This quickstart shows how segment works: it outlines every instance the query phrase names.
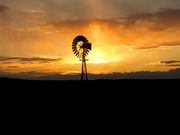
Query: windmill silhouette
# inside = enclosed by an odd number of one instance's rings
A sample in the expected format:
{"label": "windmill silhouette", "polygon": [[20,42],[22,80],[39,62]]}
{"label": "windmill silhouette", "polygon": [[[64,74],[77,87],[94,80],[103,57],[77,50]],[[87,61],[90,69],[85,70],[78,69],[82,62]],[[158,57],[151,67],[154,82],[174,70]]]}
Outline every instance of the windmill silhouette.
{"label": "windmill silhouette", "polygon": [[82,62],[82,67],[81,76],[81,80],[88,80],[87,68],[86,63],[87,60],[86,57],[91,49],[92,47],[90,42],[89,44],[89,42],[86,37],[85,37],[81,35],[80,35],[75,38],[74,39],[72,45],[72,49],[74,53]]}

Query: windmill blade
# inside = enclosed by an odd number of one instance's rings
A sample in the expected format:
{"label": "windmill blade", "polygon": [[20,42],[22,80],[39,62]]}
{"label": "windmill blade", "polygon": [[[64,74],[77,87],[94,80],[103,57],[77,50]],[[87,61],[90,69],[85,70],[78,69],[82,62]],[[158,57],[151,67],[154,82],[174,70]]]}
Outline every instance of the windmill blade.
{"label": "windmill blade", "polygon": [[76,46],[72,46],[72,48],[76,48]]}
{"label": "windmill blade", "polygon": [[73,42],[72,46],[76,46],[78,44],[74,44]]}
{"label": "windmill blade", "polygon": [[74,49],[73,48],[73,52],[76,52],[78,50]]}
{"label": "windmill blade", "polygon": [[85,56],[87,56],[87,53],[84,53]]}
{"label": "windmill blade", "polygon": [[87,50],[86,53],[89,53],[89,50]]}
{"label": "windmill blade", "polygon": [[77,43],[80,41],[81,41],[79,37],[78,37],[74,40],[76,44]]}
{"label": "windmill blade", "polygon": [[74,54],[78,53],[77,52],[77,50],[73,50]]}
{"label": "windmill blade", "polygon": [[77,49],[73,49],[73,52],[77,51],[75,50]]}
{"label": "windmill blade", "polygon": [[76,46],[74,45],[72,45],[72,48],[76,48]]}
{"label": "windmill blade", "polygon": [[86,52],[89,52],[89,50],[87,49],[83,50]]}
{"label": "windmill blade", "polygon": [[76,45],[77,43],[77,41],[73,41],[72,43]]}
{"label": "windmill blade", "polygon": [[74,40],[74,42],[78,42],[78,38],[76,37]]}
{"label": "windmill blade", "polygon": [[77,37],[78,41],[88,42],[87,41],[87,40],[83,35],[82,37],[81,35]]}
{"label": "windmill blade", "polygon": [[77,53],[76,56],[79,57],[79,53]]}
{"label": "windmill blade", "polygon": [[88,51],[84,52],[87,54],[90,52]]}
{"label": "windmill blade", "polygon": [[83,42],[88,43],[88,40],[87,39]]}
{"label": "windmill blade", "polygon": [[72,47],[72,49],[76,49],[76,47]]}
{"label": "windmill blade", "polygon": [[83,41],[83,37],[81,36],[79,36],[77,37],[78,41]]}

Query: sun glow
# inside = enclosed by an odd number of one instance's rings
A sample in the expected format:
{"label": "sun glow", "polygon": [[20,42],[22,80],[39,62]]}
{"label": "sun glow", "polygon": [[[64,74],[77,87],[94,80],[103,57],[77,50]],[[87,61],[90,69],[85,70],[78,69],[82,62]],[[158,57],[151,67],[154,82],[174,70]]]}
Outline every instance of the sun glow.
{"label": "sun glow", "polygon": [[118,48],[117,48],[115,44],[113,47],[109,36],[102,32],[107,28],[101,26],[101,25],[96,24],[96,22],[93,22],[89,27],[90,34],[89,37],[91,37],[90,40],[91,43],[92,41],[92,50],[87,57],[89,59],[88,63],[110,63],[110,62],[122,60],[123,58],[121,54],[116,52]]}

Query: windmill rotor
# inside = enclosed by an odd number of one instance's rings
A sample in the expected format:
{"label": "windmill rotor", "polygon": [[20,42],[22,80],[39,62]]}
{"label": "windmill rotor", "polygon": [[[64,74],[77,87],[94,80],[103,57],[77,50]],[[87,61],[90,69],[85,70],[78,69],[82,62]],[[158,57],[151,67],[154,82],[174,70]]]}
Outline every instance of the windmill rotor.
{"label": "windmill rotor", "polygon": [[74,53],[77,57],[82,58],[84,55],[86,57],[91,49],[91,43],[89,43],[86,37],[79,35],[81,36],[77,36],[73,41],[72,45],[72,49]]}

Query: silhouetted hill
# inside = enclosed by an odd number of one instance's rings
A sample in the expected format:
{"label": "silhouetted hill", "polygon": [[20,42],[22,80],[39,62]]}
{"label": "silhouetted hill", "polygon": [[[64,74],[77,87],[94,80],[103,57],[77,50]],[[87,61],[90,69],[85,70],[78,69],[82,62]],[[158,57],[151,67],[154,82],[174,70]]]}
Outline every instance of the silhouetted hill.
{"label": "silhouetted hill", "polygon": [[143,90],[151,89],[153,90],[159,88],[159,89],[163,89],[169,87],[176,89],[178,89],[174,87],[177,86],[180,81],[180,79],[165,79],[161,80],[155,79],[145,79],[147,80],[139,79],[132,79],[112,80],[101,79],[97,80],[82,81],[74,80],[67,80],[63,81],[55,80],[30,80],[18,79],[4,78],[0,78],[0,81],[3,86],[8,87],[20,88],[29,89],[50,89],[56,89],[60,90],[62,88],[67,88],[78,89],[82,88],[87,89],[92,88],[90,89],[94,90],[97,88],[100,90],[108,88],[110,90],[123,90],[130,89],[134,90],[139,89],[145,89]]}
{"label": "silhouetted hill", "polygon": [[179,99],[179,88],[178,88],[180,80],[179,79],[169,80],[103,80],[81,81],[60,81],[32,80],[12,79],[4,78],[0,78],[1,89],[0,92],[3,98],[5,103],[9,102],[11,104],[18,101],[19,102],[15,104],[23,104],[23,106],[27,106],[27,102],[29,104],[33,103],[37,108],[44,104],[44,106],[48,105],[53,106],[54,104],[54,108],[59,108],[63,104],[68,106],[74,104],[74,106],[81,104],[84,106],[90,105],[93,103],[96,107],[100,107],[102,104],[112,106],[113,104],[115,108],[119,108],[118,104],[128,107],[132,105],[136,108],[137,105],[141,104],[142,108],[153,103],[153,108],[155,105],[158,109],[163,103],[165,106],[171,102],[176,103],[176,100]]}

